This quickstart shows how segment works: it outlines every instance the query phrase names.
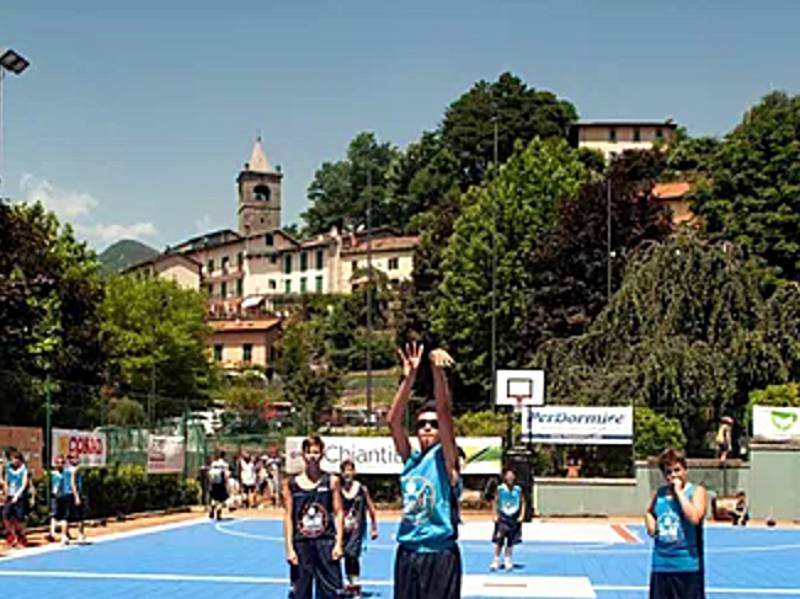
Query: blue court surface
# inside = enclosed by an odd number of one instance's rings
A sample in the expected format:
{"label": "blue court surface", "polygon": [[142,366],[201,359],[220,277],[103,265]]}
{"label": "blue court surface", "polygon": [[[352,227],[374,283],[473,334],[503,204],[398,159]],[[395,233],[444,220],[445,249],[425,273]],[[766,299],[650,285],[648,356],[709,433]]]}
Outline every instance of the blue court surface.
{"label": "blue court surface", "polygon": [[[113,536],[85,546],[35,548],[0,558],[0,586],[3,597],[55,597],[61,599],[95,597],[162,597],[175,596],[222,599],[235,597],[286,598],[288,585],[280,520],[238,518],[215,523],[206,519]],[[512,597],[630,598],[647,596],[650,546],[641,527],[585,523],[534,523],[526,525],[523,544],[515,548],[513,572],[488,573],[492,546],[483,540],[492,523],[468,523],[462,532],[461,546],[465,574],[462,596],[489,598]],[[752,598],[800,597],[800,530],[709,526],[706,530],[707,596]],[[369,545],[362,562],[365,597],[391,598],[395,522],[382,522],[379,539]]]}

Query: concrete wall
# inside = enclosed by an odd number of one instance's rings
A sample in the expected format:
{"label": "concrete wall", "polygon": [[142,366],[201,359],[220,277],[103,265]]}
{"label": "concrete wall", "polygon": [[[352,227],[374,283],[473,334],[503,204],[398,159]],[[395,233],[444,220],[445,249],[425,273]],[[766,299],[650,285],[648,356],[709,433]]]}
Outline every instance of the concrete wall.
{"label": "concrete wall", "polygon": [[750,449],[751,470],[748,492],[753,517],[800,520],[800,447],[796,446],[767,445],[761,446],[753,445]]}

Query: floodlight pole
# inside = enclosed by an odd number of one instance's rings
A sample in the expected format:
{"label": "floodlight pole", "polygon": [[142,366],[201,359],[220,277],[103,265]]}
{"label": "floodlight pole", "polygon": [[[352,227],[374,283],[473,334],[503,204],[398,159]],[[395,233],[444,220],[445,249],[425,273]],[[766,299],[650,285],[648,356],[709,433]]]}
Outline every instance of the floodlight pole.
{"label": "floodlight pole", "polygon": [[[496,318],[496,242],[497,220],[497,207],[495,194],[492,194],[492,220],[491,243],[491,383],[490,387],[491,391],[490,404],[496,412],[496,331],[497,327]],[[494,176],[498,176],[499,163],[498,158],[498,117],[496,111],[492,118],[493,122],[493,154]]]}
{"label": "floodlight pole", "polygon": [[367,332],[366,355],[366,386],[367,418],[371,424],[373,411],[372,374],[372,354],[371,350],[372,332],[372,250],[371,237],[372,215],[372,175],[371,164],[368,162],[367,179],[366,231],[367,239],[367,290],[366,299],[367,311],[366,316]]}
{"label": "floodlight pole", "polygon": [[[12,49],[0,48],[0,191],[2,191],[5,181],[4,126],[4,118],[3,120],[4,107],[3,84],[6,70],[16,75],[20,75],[30,66],[30,62],[24,57]],[[0,192],[0,198],[3,196]]]}
{"label": "floodlight pole", "polygon": [[612,290],[612,223],[611,200],[611,181],[610,174],[607,183],[607,263],[607,302],[610,302]]}

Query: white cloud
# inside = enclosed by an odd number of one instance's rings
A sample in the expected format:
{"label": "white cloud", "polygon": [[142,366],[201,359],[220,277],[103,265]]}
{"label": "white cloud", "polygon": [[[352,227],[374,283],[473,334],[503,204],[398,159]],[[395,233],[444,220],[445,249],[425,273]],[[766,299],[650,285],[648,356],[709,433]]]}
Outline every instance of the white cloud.
{"label": "white cloud", "polygon": [[24,173],[20,181],[20,188],[26,202],[31,203],[39,201],[48,209],[54,212],[61,221],[90,214],[98,205],[98,201],[90,194],[82,192],[61,189],[45,179],[40,179],[29,173]]}
{"label": "white cloud", "polygon": [[95,222],[92,214],[100,203],[90,193],[63,189],[46,179],[39,178],[32,174],[24,173],[20,180],[20,190],[23,201],[30,203],[40,202],[49,210],[55,213],[61,222],[71,224],[77,236],[87,240],[93,245],[107,245],[119,240],[129,238],[144,238],[156,236],[157,230],[153,222],[142,222],[127,224]]}
{"label": "white cloud", "polygon": [[74,225],[76,233],[92,241],[100,242],[108,244],[124,239],[150,237],[154,236],[157,232],[155,225],[150,222],[140,222],[128,225],[95,223],[89,226],[78,224]]}

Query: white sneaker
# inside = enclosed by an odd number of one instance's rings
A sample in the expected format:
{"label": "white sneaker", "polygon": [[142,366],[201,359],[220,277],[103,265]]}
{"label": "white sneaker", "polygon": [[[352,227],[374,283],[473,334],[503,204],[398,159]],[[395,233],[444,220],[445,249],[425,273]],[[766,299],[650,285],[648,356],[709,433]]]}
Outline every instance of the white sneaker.
{"label": "white sneaker", "polygon": [[514,570],[513,569],[513,564],[511,559],[507,557],[505,560],[504,564],[504,568],[508,571]]}
{"label": "white sneaker", "polygon": [[87,541],[85,534],[79,534],[78,539],[79,542],[82,543],[86,543]]}
{"label": "white sneaker", "polygon": [[65,537],[62,537],[60,541],[60,545],[63,546],[68,546],[69,544],[69,539]]}
{"label": "white sneaker", "polygon": [[490,571],[495,571],[499,569],[500,565],[499,566],[499,561],[498,559],[494,559],[491,563],[489,569],[490,567]]}

